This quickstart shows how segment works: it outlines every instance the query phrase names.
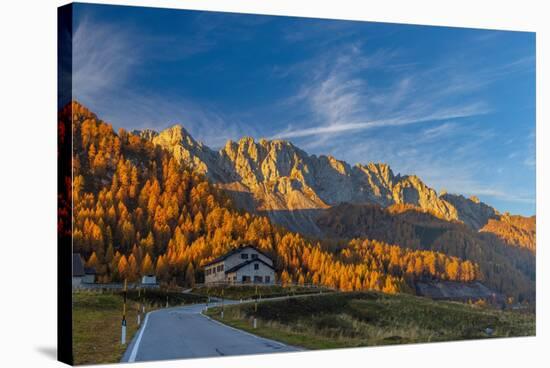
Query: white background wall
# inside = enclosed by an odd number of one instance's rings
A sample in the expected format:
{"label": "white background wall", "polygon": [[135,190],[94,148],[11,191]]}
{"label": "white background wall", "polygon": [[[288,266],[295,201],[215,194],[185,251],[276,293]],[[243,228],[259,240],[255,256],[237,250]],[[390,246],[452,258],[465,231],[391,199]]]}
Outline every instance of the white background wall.
{"label": "white background wall", "polygon": [[[65,2],[54,0],[7,0],[2,2],[0,13],[0,86],[2,93],[0,105],[0,220],[2,255],[2,271],[11,282],[2,284],[0,303],[0,367],[45,367],[62,366],[55,361],[56,337],[56,63],[56,7]],[[269,0],[257,1],[236,0],[164,1],[140,0],[136,1],[108,1],[110,3],[308,16],[443,25],[537,31],[538,122],[537,129],[537,157],[538,169],[537,186],[538,248],[537,253],[538,309],[536,338],[523,338],[324,351],[318,352],[147,363],[136,364],[131,367],[171,367],[202,368],[222,365],[227,368],[302,366],[333,367],[346,363],[364,367],[503,367],[535,367],[547,364],[549,340],[548,297],[550,283],[545,265],[549,264],[548,237],[549,193],[550,184],[547,169],[543,172],[542,163],[550,168],[548,123],[550,30],[544,1],[431,0],[369,1],[336,0],[330,1]],[[40,287],[31,289],[28,285],[36,285],[36,270],[40,273]]]}

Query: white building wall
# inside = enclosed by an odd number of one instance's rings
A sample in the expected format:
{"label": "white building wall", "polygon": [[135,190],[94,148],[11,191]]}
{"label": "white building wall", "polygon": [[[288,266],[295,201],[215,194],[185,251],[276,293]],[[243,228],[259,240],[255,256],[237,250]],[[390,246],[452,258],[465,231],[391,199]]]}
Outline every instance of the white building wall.
{"label": "white building wall", "polygon": [[72,286],[77,286],[81,285],[82,281],[82,277],[77,277],[73,276],[72,279]]}
{"label": "white building wall", "polygon": [[[227,270],[226,266],[223,261],[205,267],[205,282],[208,283],[212,283],[225,281],[225,270]],[[222,271],[217,271],[217,267],[221,265],[225,265]],[[212,270],[209,275],[207,271],[207,270]],[[216,272],[213,271],[216,270]]]}
{"label": "white building wall", "polygon": [[[274,283],[275,279],[275,272],[270,268],[264,264],[260,262],[253,262],[237,270],[235,273],[237,277],[236,282],[241,284],[243,276],[250,276],[250,282],[254,283],[254,276],[262,276],[262,283],[265,283],[265,275],[270,277],[269,283]],[[258,270],[254,270],[254,264],[258,264]]]}
{"label": "white building wall", "polygon": [[84,276],[82,280],[82,283],[91,284],[95,283],[95,275],[91,274],[88,274]]}
{"label": "white building wall", "polygon": [[[226,270],[228,270],[235,266],[244,262],[252,259],[252,254],[257,255],[258,258],[269,264],[273,267],[273,261],[268,257],[260,253],[253,248],[249,247],[245,247],[239,252],[232,255],[224,260],[225,264]],[[249,258],[242,258],[242,254],[246,254]]]}
{"label": "white building wall", "polygon": [[[205,283],[214,283],[228,281],[225,274],[226,271],[246,261],[253,259],[253,253],[256,257],[273,266],[273,261],[268,257],[251,247],[244,247],[240,251],[233,254],[222,261],[205,267]],[[272,272],[271,279],[272,283],[274,279],[274,272],[259,261],[260,267],[264,267]],[[222,271],[217,271],[217,267],[222,264],[224,266]],[[248,258],[243,258],[241,254],[246,254]],[[237,282],[241,282],[241,278],[237,276]],[[213,270],[209,273],[207,270]],[[216,273],[212,271],[216,269]],[[271,275],[266,273],[265,275]],[[253,275],[252,276],[252,282],[253,280]]]}

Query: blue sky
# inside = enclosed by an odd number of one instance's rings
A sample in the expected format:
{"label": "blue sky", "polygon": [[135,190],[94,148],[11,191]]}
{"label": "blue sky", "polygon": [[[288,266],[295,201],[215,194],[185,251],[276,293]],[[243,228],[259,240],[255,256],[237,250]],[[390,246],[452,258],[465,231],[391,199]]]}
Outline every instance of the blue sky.
{"label": "blue sky", "polygon": [[243,136],[287,139],[311,154],[328,154],[351,163],[385,162],[391,165],[394,173],[415,174],[436,190],[476,196],[500,210],[526,215],[535,214],[535,33],[343,21],[129,7],[77,4],[74,11],[73,64],[74,97],[116,128],[136,129],[151,128],[160,130],[179,122],[197,139],[214,148],[219,148],[229,139],[236,140]]}

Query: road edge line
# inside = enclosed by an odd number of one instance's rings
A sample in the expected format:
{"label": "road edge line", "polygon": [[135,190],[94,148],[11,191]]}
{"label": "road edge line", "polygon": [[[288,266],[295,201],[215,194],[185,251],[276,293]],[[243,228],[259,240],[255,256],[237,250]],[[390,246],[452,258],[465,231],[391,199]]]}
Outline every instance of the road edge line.
{"label": "road edge line", "polygon": [[129,359],[128,357],[128,362],[131,363],[135,362],[135,361],[139,347],[142,337],[143,334],[147,324],[149,316],[153,311],[147,313],[142,326],[140,329],[139,333],[132,350]]}
{"label": "road edge line", "polygon": [[225,324],[206,315],[205,315],[202,310],[199,314],[205,318],[211,321],[224,327],[226,327],[241,333],[248,335],[257,339],[268,341],[282,346],[283,347],[287,347],[297,349],[299,353],[299,351],[306,351],[306,349],[292,345],[290,345],[271,339],[256,335],[247,331],[239,329],[229,325]]}

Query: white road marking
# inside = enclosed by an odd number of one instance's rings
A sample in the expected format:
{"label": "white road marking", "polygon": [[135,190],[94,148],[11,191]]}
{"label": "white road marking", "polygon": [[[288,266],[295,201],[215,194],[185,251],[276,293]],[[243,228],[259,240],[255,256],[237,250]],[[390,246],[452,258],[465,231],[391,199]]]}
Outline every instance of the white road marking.
{"label": "white road marking", "polygon": [[[246,331],[242,330],[236,328],[225,324],[210,317],[206,315],[201,312],[200,315],[217,324],[227,328],[231,329],[240,333],[245,334],[260,340],[279,345],[282,347],[290,347],[290,346],[278,341],[273,340],[269,339],[256,335],[253,334]],[[298,347],[292,346],[292,348],[295,348],[299,350],[303,349]]]}
{"label": "white road marking", "polygon": [[145,317],[144,322],[141,328],[138,336],[134,345],[130,356],[128,360],[128,362],[135,362],[140,343],[148,321],[149,315],[153,312],[148,312]]}
{"label": "white road marking", "polygon": [[[177,310],[180,309],[199,306],[201,305],[194,305],[190,306],[181,306],[177,307],[160,309],[148,312],[146,315],[128,360],[129,363],[135,362],[143,334],[147,325],[148,320],[151,313],[173,309],[174,311],[168,313],[183,313]],[[280,345],[282,347],[290,347],[299,351],[307,350],[303,348],[294,346],[290,346],[280,342],[255,335],[246,331],[235,328],[213,319],[203,313],[203,310],[196,311],[191,308],[189,309],[190,314],[198,314],[219,325],[264,341]],[[319,295],[320,294],[301,294],[303,295],[286,296],[270,298],[261,300],[261,302],[265,302],[278,300]],[[245,303],[251,303],[255,301],[254,299],[250,299],[242,301]],[[215,307],[220,305],[219,301],[218,303],[212,303],[211,306]],[[229,305],[236,304],[239,302],[235,301],[232,303],[226,303]]]}

